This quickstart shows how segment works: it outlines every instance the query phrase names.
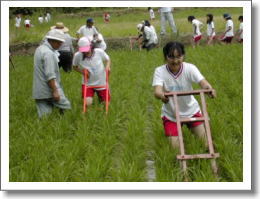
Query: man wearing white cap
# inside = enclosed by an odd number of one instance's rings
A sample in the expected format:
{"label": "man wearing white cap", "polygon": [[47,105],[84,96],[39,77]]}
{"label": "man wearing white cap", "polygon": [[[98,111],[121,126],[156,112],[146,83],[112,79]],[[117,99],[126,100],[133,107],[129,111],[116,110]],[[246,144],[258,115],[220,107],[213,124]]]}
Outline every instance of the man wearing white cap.
{"label": "man wearing white cap", "polygon": [[49,31],[43,44],[38,47],[35,52],[34,57],[34,67],[33,90],[33,99],[35,99],[38,114],[39,118],[52,112],[53,107],[59,108],[61,114],[66,109],[71,109],[70,101],[65,97],[61,83],[61,81],[58,64],[59,60],[59,54],[57,50],[62,44],[65,41],[63,32],[54,28],[53,30]]}
{"label": "man wearing white cap", "polygon": [[[91,42],[88,37],[83,37],[78,40],[79,51],[75,53],[73,60],[73,66],[75,70],[81,74],[84,74],[82,70],[87,69],[89,75],[87,84],[90,86],[98,86],[105,85],[106,83],[106,72],[105,70],[106,68],[109,72],[111,63],[110,59],[106,52],[100,48],[94,48],[91,46]],[[106,89],[104,88],[98,88],[92,89],[94,88],[90,89],[87,89],[86,98],[87,106],[91,105],[93,103],[93,99],[95,92],[96,92],[101,102],[106,101]],[[85,89],[84,79],[82,75],[82,96],[83,98],[83,93]],[[110,92],[108,91],[109,95],[108,97],[108,101],[110,101]],[[105,62],[105,67],[103,62]]]}
{"label": "man wearing white cap", "polygon": [[130,37],[129,38],[131,52],[132,50],[135,42],[139,43],[138,44],[139,49],[141,52],[143,40],[143,34],[142,30],[144,25],[142,24],[138,24],[137,27],[138,32],[138,36]]}

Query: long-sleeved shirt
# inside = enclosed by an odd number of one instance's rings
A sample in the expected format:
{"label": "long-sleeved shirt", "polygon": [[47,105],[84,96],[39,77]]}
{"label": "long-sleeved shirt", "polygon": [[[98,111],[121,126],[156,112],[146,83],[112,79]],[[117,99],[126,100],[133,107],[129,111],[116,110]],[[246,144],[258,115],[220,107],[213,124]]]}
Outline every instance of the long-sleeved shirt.
{"label": "long-sleeved shirt", "polygon": [[50,42],[46,41],[36,49],[34,56],[34,67],[33,88],[33,98],[36,99],[45,99],[52,98],[52,91],[48,84],[48,81],[55,79],[57,89],[62,91],[63,92],[61,84],[61,80],[60,76],[58,63],[59,61],[58,56],[58,52],[54,49],[52,47],[49,43]]}
{"label": "long-sleeved shirt", "polygon": [[158,40],[157,35],[153,26],[147,27],[149,26],[145,26],[144,29],[144,31],[145,39],[149,41],[147,42],[146,46],[151,44],[154,43],[152,44],[157,44],[158,42]]}
{"label": "long-sleeved shirt", "polygon": [[64,33],[65,39],[65,43],[64,41],[58,50],[61,51],[68,51],[72,53],[74,53],[74,50],[72,42],[72,38],[68,33]]}

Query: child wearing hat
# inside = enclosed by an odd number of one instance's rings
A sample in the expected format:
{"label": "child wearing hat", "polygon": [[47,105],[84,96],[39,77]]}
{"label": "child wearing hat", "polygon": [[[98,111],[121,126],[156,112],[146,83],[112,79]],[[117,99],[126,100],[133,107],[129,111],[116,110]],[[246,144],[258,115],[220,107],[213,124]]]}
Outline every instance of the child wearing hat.
{"label": "child wearing hat", "polygon": [[67,27],[66,28],[62,22],[57,22],[56,25],[51,27],[52,30],[55,29],[62,31],[64,34],[64,38],[65,40],[58,50],[59,54],[60,54],[59,59],[59,67],[62,67],[65,72],[70,72],[72,69],[72,61],[74,52],[73,41],[72,43],[73,38],[68,34],[69,29]]}
{"label": "child wearing hat", "polygon": [[[92,86],[96,86],[105,85],[106,83],[106,69],[110,72],[110,68],[111,62],[109,57],[105,51],[99,48],[93,48],[91,44],[91,42],[88,37],[83,37],[79,39],[78,43],[79,51],[75,53],[73,60],[73,69],[83,75],[84,73],[84,69],[87,69],[89,75],[87,85]],[[93,102],[94,93],[96,92],[98,96],[100,101],[102,102],[106,100],[106,89],[104,88],[89,88],[91,89],[87,89],[86,98],[86,102],[87,106],[91,105]],[[85,89],[84,78],[83,76],[82,79],[82,96],[83,98],[83,93]],[[108,92],[109,94],[108,99],[110,102],[110,91]],[[105,61],[105,65],[104,67],[104,63]]]}
{"label": "child wearing hat", "polygon": [[222,39],[221,37],[221,41],[227,44],[230,44],[234,36],[233,23],[231,16],[232,15],[225,13],[227,14],[223,14],[223,18],[226,20],[226,24],[225,31],[223,34]]}

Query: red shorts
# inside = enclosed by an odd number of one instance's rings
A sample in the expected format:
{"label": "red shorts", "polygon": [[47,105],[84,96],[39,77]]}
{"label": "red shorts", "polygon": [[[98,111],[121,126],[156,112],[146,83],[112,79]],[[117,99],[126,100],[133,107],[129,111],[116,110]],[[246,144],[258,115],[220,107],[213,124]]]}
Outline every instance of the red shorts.
{"label": "red shorts", "polygon": [[194,42],[198,42],[200,39],[201,41],[202,35],[197,35],[199,36],[194,36],[193,38]]}
{"label": "red shorts", "polygon": [[[217,38],[216,34],[215,36],[212,37],[212,40],[218,39]],[[211,36],[208,36],[208,38],[209,40]]]}
{"label": "red shorts", "polygon": [[231,37],[225,37],[221,40],[226,43],[231,43],[231,42],[233,38],[233,36]]}
{"label": "red shorts", "polygon": [[[162,118],[165,132],[166,137],[167,136],[178,136],[177,123],[169,120],[167,117],[163,116]],[[197,121],[195,122],[186,123],[189,128],[195,127],[200,125],[204,123],[200,121]],[[202,114],[199,112],[198,112],[191,117],[202,117]]]}
{"label": "red shorts", "polygon": [[26,29],[27,28],[30,28],[30,24],[25,24]]}
{"label": "red shorts", "polygon": [[[87,90],[86,97],[93,97],[95,92],[96,92],[98,96],[100,101],[106,101],[106,89],[100,90],[96,90],[93,88],[88,88]],[[84,94],[85,85],[82,85],[82,99],[84,96],[83,92]],[[108,100],[110,103],[110,98],[111,98],[110,94],[110,90],[108,90]]]}

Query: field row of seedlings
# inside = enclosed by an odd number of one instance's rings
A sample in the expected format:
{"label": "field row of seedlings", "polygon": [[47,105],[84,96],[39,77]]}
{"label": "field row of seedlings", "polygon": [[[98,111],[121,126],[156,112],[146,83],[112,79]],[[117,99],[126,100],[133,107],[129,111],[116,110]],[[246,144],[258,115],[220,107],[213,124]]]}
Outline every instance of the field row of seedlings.
{"label": "field row of seedlings", "polygon": [[[40,121],[37,117],[36,108],[31,96],[33,71],[33,56],[14,56],[15,69],[10,68],[10,97],[10,146],[10,181],[20,181],[25,182],[32,181],[63,182],[67,181],[80,182],[132,182],[149,181],[170,182],[183,181],[180,165],[176,159],[177,151],[173,151],[164,134],[160,116],[161,102],[154,98],[151,84],[155,67],[164,64],[161,47],[148,53],[128,50],[116,51],[108,51],[112,61],[110,83],[112,97],[108,115],[105,115],[104,108],[96,98],[94,105],[88,109],[86,115],[82,114],[81,83],[81,76],[75,72],[67,73],[61,72],[63,85],[65,93],[72,103],[72,110],[68,111],[62,117],[57,111]],[[243,167],[242,147],[243,142],[242,75],[242,45],[233,44],[229,46],[223,46],[219,45],[206,47],[199,47],[195,50],[187,47],[186,61],[195,64],[217,91],[218,96],[215,100],[207,98],[208,109],[213,137],[216,150],[221,155],[217,162],[219,166],[219,178],[214,177],[208,160],[196,160],[188,162],[190,181],[242,181]],[[187,153],[202,153],[206,151],[200,142],[184,127],[184,135]]]}

